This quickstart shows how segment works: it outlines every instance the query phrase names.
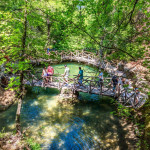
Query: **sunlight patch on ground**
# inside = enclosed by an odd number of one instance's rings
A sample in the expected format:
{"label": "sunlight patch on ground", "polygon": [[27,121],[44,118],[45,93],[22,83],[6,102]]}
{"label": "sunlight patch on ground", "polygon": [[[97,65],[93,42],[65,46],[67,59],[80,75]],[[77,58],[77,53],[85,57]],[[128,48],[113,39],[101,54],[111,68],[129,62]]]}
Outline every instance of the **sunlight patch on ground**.
{"label": "sunlight patch on ground", "polygon": [[9,123],[8,128],[13,129],[15,128],[15,124],[10,124]]}
{"label": "sunlight patch on ground", "polygon": [[90,110],[88,109],[84,111],[83,114],[84,115],[89,115],[90,114]]}
{"label": "sunlight patch on ground", "polygon": [[39,105],[39,102],[38,101],[34,101],[31,105],[31,106],[35,106]]}
{"label": "sunlight patch on ground", "polygon": [[58,96],[55,96],[51,97],[51,99],[46,101],[46,104],[44,105],[46,105],[48,109],[46,110],[51,110],[58,105]]}

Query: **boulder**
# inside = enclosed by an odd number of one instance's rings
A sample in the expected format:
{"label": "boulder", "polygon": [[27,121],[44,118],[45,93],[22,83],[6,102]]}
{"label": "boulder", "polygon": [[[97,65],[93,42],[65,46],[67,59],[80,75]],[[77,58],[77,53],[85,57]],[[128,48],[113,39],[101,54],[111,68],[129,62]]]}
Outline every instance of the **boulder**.
{"label": "boulder", "polygon": [[124,71],[124,64],[123,63],[119,63],[118,66],[118,70],[120,71]]}
{"label": "boulder", "polygon": [[63,87],[61,90],[60,98],[59,103],[66,104],[73,104],[78,102],[78,97],[79,93],[76,91],[75,91],[68,87]]}
{"label": "boulder", "polygon": [[134,78],[136,74],[131,70],[127,68],[124,68],[124,72],[126,75],[126,77],[131,79]]}
{"label": "boulder", "polygon": [[145,75],[145,79],[150,82],[150,73],[148,73]]}

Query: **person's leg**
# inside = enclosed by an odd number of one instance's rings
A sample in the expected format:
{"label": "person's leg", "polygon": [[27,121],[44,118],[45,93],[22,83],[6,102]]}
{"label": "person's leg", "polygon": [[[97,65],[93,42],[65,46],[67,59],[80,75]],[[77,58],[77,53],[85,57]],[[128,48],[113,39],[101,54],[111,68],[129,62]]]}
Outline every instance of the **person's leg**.
{"label": "person's leg", "polygon": [[67,82],[66,79],[66,77],[64,77],[65,84]]}
{"label": "person's leg", "polygon": [[136,100],[135,98],[136,102],[136,106],[138,104],[139,100],[139,94],[136,94]]}
{"label": "person's leg", "polygon": [[50,77],[51,83],[52,81],[52,74]]}
{"label": "person's leg", "polygon": [[80,83],[82,87],[82,80],[84,79],[81,79],[81,82]]}
{"label": "person's leg", "polygon": [[45,77],[43,75],[43,86],[45,86],[46,80],[45,82]]}
{"label": "person's leg", "polygon": [[115,90],[116,96],[118,96],[118,85],[116,85],[116,89]]}
{"label": "person's leg", "polygon": [[47,75],[46,80],[47,84],[49,81],[49,77]]}
{"label": "person's leg", "polygon": [[68,76],[65,76],[64,79],[67,84],[68,84]]}
{"label": "person's leg", "polygon": [[51,82],[51,77],[50,73],[47,77],[47,81],[50,82]]}
{"label": "person's leg", "polygon": [[102,84],[102,79],[99,79],[98,84],[98,88],[101,88]]}
{"label": "person's leg", "polygon": [[114,84],[113,87],[113,93],[115,93],[116,86]]}
{"label": "person's leg", "polygon": [[100,85],[101,89],[103,85],[103,80],[101,78],[100,80]]}
{"label": "person's leg", "polygon": [[100,82],[98,80],[97,83],[98,89],[100,86]]}
{"label": "person's leg", "polygon": [[47,79],[47,84],[50,80],[50,76],[48,74]]}
{"label": "person's leg", "polygon": [[79,79],[78,82],[81,87],[82,84],[82,79]]}
{"label": "person's leg", "polygon": [[68,85],[68,75],[66,79],[67,83]]}
{"label": "person's leg", "polygon": [[99,89],[101,86],[101,79],[99,79]]}
{"label": "person's leg", "polygon": [[120,85],[118,85],[118,97],[120,94]]}

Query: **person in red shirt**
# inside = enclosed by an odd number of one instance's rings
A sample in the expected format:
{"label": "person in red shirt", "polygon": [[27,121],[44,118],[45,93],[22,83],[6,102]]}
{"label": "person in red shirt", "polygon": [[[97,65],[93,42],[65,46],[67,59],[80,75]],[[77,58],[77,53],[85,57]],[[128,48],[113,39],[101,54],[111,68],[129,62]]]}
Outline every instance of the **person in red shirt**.
{"label": "person in red shirt", "polygon": [[54,71],[53,67],[49,65],[47,69],[47,76],[50,77],[50,81],[52,82],[52,77],[54,73]]}

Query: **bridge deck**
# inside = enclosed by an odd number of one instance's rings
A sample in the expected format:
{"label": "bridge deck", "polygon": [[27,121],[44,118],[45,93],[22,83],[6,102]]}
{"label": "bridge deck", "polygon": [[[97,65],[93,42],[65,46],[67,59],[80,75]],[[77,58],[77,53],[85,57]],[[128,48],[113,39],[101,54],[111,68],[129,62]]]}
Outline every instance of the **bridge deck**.
{"label": "bridge deck", "polygon": [[[61,89],[63,87],[67,87],[71,89],[76,91],[81,92],[87,93],[100,95],[105,96],[114,97],[114,94],[112,88],[111,89],[109,88],[103,87],[101,92],[100,89],[96,87],[90,87],[89,85],[81,86],[77,85],[79,84],[68,84],[56,82],[54,82],[43,85],[43,81],[42,80],[38,81],[39,82],[33,80],[32,86],[31,83],[30,82],[26,80],[25,82],[24,80],[24,84],[30,85],[31,86],[43,87],[54,88]],[[144,104],[146,100],[145,99],[145,95],[141,93],[138,100],[138,104],[136,105],[135,106],[134,93],[135,95],[134,91],[132,91],[129,93],[122,92],[120,96],[119,97],[115,97],[119,103],[129,106],[131,106],[135,108],[139,108],[140,107]]]}
{"label": "bridge deck", "polygon": [[[43,82],[41,81],[39,81],[37,82],[32,83],[34,84],[34,86],[42,87],[55,88],[60,89],[60,88],[65,86],[66,87],[71,88],[69,89],[74,89],[79,92],[82,92],[87,93],[101,95],[108,96],[113,97],[114,95],[113,91],[108,89],[109,88],[103,88],[102,94],[101,92],[101,94],[100,93],[100,89],[99,89],[95,87],[91,87],[92,89],[90,93],[89,90],[90,87],[86,85],[84,86],[79,86],[77,83],[74,87],[74,84],[67,84],[56,82],[54,82],[46,84],[43,86]],[[30,84],[28,81],[24,84],[26,84],[30,85]],[[107,91],[105,92],[103,92],[103,91]]]}

